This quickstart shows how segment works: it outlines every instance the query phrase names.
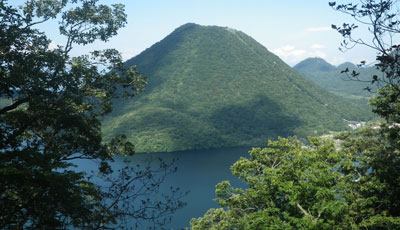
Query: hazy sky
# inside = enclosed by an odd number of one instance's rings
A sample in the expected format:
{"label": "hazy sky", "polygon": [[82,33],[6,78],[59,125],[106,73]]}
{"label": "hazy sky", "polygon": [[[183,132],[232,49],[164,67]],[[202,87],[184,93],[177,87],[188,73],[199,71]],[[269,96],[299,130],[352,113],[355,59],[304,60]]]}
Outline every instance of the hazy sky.
{"label": "hazy sky", "polygon": [[[251,36],[291,66],[308,57],[321,57],[333,64],[338,64],[348,61],[356,63],[362,60],[373,61],[375,56],[374,52],[364,47],[355,48],[344,53],[338,50],[339,45],[342,40],[341,36],[335,31],[331,29],[331,24],[340,24],[352,21],[351,18],[330,8],[327,1],[323,0],[250,0],[246,1],[242,0],[103,0],[102,2],[109,4],[121,2],[126,5],[126,12],[128,16],[128,24],[107,44],[97,43],[89,47],[76,49],[75,53],[84,52],[94,48],[103,48],[114,47],[121,51],[125,60],[131,58],[162,39],[178,27],[186,23],[191,22],[203,25],[214,25],[233,28],[241,31]],[[52,35],[56,43],[63,43],[57,36],[57,24],[46,26],[46,30]]]}

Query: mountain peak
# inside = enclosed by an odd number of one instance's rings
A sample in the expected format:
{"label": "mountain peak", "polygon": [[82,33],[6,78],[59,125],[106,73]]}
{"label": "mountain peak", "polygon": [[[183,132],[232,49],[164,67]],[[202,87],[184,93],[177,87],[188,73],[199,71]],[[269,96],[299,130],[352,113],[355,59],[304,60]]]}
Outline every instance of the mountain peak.
{"label": "mountain peak", "polygon": [[198,29],[209,32],[213,32],[211,31],[222,33],[227,31],[233,33],[231,34],[240,33],[244,35],[246,35],[244,33],[233,28],[214,25],[201,25],[194,23],[186,23],[179,27],[174,30],[170,35],[174,35],[178,33],[184,32],[189,32],[193,30]]}
{"label": "mountain peak", "polygon": [[254,39],[242,32],[227,27],[209,26],[201,26],[191,22],[178,28],[165,38],[137,56],[126,62],[126,66],[136,65],[139,71],[149,79],[145,92],[129,100],[115,102],[115,109],[103,122],[103,132],[106,139],[115,134],[124,134],[134,143],[137,152],[157,152],[240,146],[262,146],[268,138],[296,135],[303,137],[313,134],[315,130],[322,131],[343,129],[347,126],[341,119],[351,120],[357,117],[362,117],[365,113],[314,84],[296,72]]}
{"label": "mountain peak", "polygon": [[[338,95],[351,99],[362,98],[361,103],[365,103],[365,99],[371,97],[372,93],[362,90],[367,87],[371,87],[370,82],[370,76],[374,75],[378,71],[373,68],[358,68],[355,64],[348,62],[343,63],[335,67],[329,64],[328,65],[321,59],[306,59],[295,66],[294,68],[300,73],[304,76],[320,86]],[[350,80],[348,74],[341,72],[347,69],[351,72],[354,70],[360,74],[356,77],[362,81],[356,81],[354,78],[353,81],[348,81]]]}
{"label": "mountain peak", "polygon": [[180,32],[193,29],[198,27],[202,27],[201,25],[194,23],[188,23],[184,24],[175,29],[171,34],[175,33],[176,32]]}
{"label": "mountain peak", "polygon": [[316,58],[308,58],[300,62],[293,67],[293,68],[297,70],[302,69],[310,69],[322,71],[326,71],[327,72],[336,69],[336,67],[332,65],[323,59],[319,57],[314,57]]}
{"label": "mountain peak", "polygon": [[356,65],[350,62],[347,62],[343,63],[337,66],[338,69],[343,70],[347,68],[352,69],[350,70],[354,70],[358,68]]}

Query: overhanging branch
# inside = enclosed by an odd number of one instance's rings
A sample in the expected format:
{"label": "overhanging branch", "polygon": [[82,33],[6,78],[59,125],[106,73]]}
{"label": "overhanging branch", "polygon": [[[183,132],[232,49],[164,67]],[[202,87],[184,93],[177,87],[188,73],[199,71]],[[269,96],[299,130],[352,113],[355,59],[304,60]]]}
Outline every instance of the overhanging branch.
{"label": "overhanging branch", "polygon": [[22,99],[21,99],[17,101],[11,105],[5,107],[1,109],[0,110],[0,114],[3,114],[7,112],[15,109],[22,104],[28,102],[29,100],[29,98],[24,98]]}

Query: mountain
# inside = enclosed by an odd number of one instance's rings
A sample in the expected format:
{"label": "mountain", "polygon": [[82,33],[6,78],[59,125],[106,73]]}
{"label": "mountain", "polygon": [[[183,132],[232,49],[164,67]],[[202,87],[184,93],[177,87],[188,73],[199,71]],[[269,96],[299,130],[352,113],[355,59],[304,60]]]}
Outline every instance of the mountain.
{"label": "mountain", "polygon": [[225,27],[205,26],[189,23],[178,28],[165,38],[126,62],[126,66],[136,65],[139,71],[148,78],[146,92],[132,99],[115,101],[113,112],[103,120],[103,129],[106,139],[115,134],[125,134],[135,144],[137,152],[157,152],[241,146],[258,146],[265,145],[268,138],[275,138],[281,136],[297,135],[303,137],[316,133],[320,134],[329,130],[346,130],[346,123],[342,120],[365,120],[371,118],[369,108],[350,103],[328,92],[302,76],[256,41],[242,32]]}
{"label": "mountain", "polygon": [[[370,80],[374,74],[379,75],[379,71],[374,67],[360,68],[349,62],[344,63],[338,66],[334,66],[320,58],[308,58],[295,65],[293,68],[307,78],[311,80],[320,86],[337,95],[350,99],[361,99],[358,103],[366,103],[367,99],[371,97],[373,94],[363,89],[369,87],[375,89],[369,82],[360,82]],[[351,80],[345,73],[340,73],[347,68],[350,72],[355,71],[361,73],[358,77],[360,81]]]}
{"label": "mountain", "polygon": [[296,65],[295,64],[294,69],[298,70],[302,70],[324,72],[328,72],[333,71],[337,69],[336,67],[330,64],[323,59],[321,58],[307,58]]}

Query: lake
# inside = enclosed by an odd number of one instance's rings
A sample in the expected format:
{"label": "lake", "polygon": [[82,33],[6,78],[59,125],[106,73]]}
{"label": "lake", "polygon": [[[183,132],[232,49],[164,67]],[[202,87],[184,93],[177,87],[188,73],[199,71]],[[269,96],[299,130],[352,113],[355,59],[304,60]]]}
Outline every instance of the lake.
{"label": "lake", "polygon": [[[218,207],[217,203],[212,200],[215,198],[215,185],[224,180],[229,180],[234,187],[242,187],[246,185],[233,175],[230,170],[230,166],[242,156],[249,157],[248,151],[252,148],[230,148],[207,150],[184,151],[168,153],[136,154],[132,159],[132,165],[141,164],[151,157],[160,157],[167,161],[177,158],[176,166],[178,167],[178,172],[168,176],[163,185],[163,189],[167,189],[171,186],[179,187],[184,191],[190,191],[188,195],[183,199],[188,205],[177,211],[174,216],[171,223],[168,227],[171,229],[181,229],[185,227],[190,227],[189,223],[192,218],[197,218],[203,216],[208,209]],[[120,158],[116,163],[120,162],[122,165],[122,161]]]}

